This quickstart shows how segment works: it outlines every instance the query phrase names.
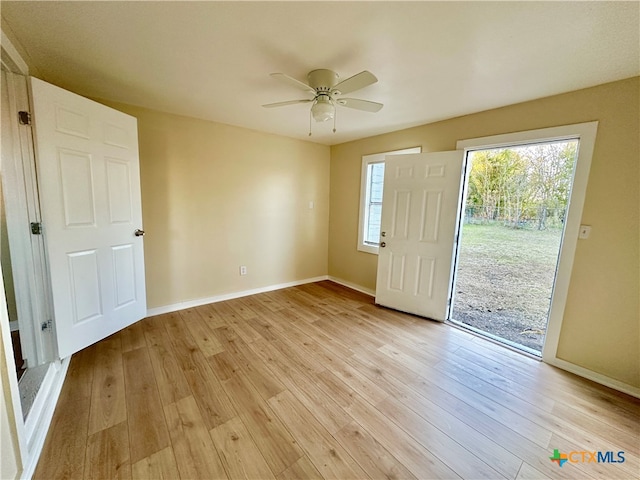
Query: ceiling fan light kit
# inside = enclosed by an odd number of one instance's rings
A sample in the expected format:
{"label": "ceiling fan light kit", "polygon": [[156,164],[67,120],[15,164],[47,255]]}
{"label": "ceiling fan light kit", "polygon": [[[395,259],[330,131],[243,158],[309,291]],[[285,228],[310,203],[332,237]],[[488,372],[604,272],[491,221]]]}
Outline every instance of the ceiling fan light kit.
{"label": "ceiling fan light kit", "polygon": [[317,122],[324,122],[333,119],[335,124],[333,130],[335,134],[336,105],[369,112],[378,112],[384,104],[360,99],[342,98],[341,95],[364,88],[377,82],[377,78],[371,73],[366,70],[339,82],[339,76],[336,72],[326,69],[317,69],[308,73],[306,84],[294,78],[282,73],[272,73],[271,76],[294,87],[314,95],[313,99],[303,99],[280,102],[262,105],[266,108],[270,108],[303,103],[313,103],[310,112],[310,129],[309,133],[311,137],[311,117]]}
{"label": "ceiling fan light kit", "polygon": [[324,122],[333,119],[335,114],[335,106],[328,95],[320,95],[316,100],[311,108],[311,112],[313,119],[317,122]]}

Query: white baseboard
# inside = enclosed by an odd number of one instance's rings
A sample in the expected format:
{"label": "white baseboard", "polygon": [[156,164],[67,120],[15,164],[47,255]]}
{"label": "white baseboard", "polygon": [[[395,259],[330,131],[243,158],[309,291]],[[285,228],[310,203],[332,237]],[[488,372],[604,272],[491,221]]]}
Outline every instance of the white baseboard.
{"label": "white baseboard", "polygon": [[52,362],[38,393],[36,399],[25,423],[25,430],[27,434],[27,439],[28,451],[26,457],[23,457],[23,470],[21,475],[21,479],[31,479],[35,471],[53,416],[57,403],[68,369],[71,358],[71,356],[60,361]]}
{"label": "white baseboard", "polygon": [[147,310],[147,316],[153,316],[177,311],[195,307],[207,304],[219,302],[267,292],[295,286],[322,281],[330,278],[326,275],[316,277],[258,288],[225,294],[182,302],[164,306],[152,308]]}
{"label": "white baseboard", "polygon": [[361,286],[345,280],[332,276],[328,276],[328,279],[333,282],[352,289],[370,296],[375,297],[375,291]]}
{"label": "white baseboard", "polygon": [[593,371],[558,358],[553,358],[546,362],[559,368],[575,374],[579,376],[613,389],[627,394],[640,399],[640,388],[628,384],[611,378],[607,376]]}

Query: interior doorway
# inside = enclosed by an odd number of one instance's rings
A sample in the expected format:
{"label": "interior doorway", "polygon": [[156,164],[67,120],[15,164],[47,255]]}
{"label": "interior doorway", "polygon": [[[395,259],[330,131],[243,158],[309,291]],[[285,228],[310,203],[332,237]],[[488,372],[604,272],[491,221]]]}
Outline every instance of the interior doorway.
{"label": "interior doorway", "polygon": [[450,320],[456,324],[538,356],[542,355],[567,215],[579,144],[579,139],[563,140],[469,151],[466,160],[466,175],[460,221]]}
{"label": "interior doorway", "polygon": [[[132,117],[35,79],[28,80],[25,62],[7,62],[9,43],[3,34],[1,94],[2,133],[0,171],[2,220],[0,224],[0,239],[2,250],[0,285],[13,292],[6,304],[15,300],[15,321],[9,321],[9,311],[2,319],[2,345],[8,366],[13,364],[12,347],[20,344],[19,362],[25,367],[19,379],[9,371],[8,381],[20,460],[26,479],[32,475],[50,423],[72,353],[99,339],[64,329],[71,324],[85,326],[96,316],[98,298],[105,299],[110,317],[96,328],[99,337],[106,336],[146,315],[146,296],[144,288],[141,209],[136,119]],[[70,255],[73,265],[59,265],[60,258],[49,247],[60,247],[61,243],[54,238],[61,219],[74,228],[72,238],[78,238],[78,226],[94,227],[96,239],[108,238],[117,244],[110,246],[112,263],[99,273],[118,277],[113,283],[110,278],[87,282],[87,274],[96,273],[91,261],[85,261],[95,249],[90,248],[87,255],[76,245]],[[65,284],[76,296],[74,315],[56,312],[56,318],[66,320],[54,323],[54,308],[71,296],[69,290],[60,291],[62,282],[51,274],[52,259],[57,259],[56,273],[70,272],[74,281]],[[88,194],[87,184],[93,185],[93,157],[99,183],[108,187],[99,189],[100,223],[86,218],[92,211],[89,201],[77,193]],[[75,148],[52,150],[51,135],[55,132],[77,138]],[[42,193],[62,178],[69,187],[65,192]],[[103,146],[99,160],[93,144],[85,145],[95,137],[101,139]],[[106,290],[87,295],[88,286],[104,286]],[[117,227],[126,231],[126,239],[110,235]],[[60,338],[72,343],[72,350],[60,348]],[[64,172],[43,171],[44,166],[60,167]],[[63,201],[66,216],[56,215]],[[35,162],[35,147],[42,156],[39,163]],[[88,127],[93,136],[89,138],[80,128]],[[38,130],[32,129],[32,119],[37,119]],[[57,90],[55,101],[47,94]],[[19,334],[9,335],[11,329]]]}

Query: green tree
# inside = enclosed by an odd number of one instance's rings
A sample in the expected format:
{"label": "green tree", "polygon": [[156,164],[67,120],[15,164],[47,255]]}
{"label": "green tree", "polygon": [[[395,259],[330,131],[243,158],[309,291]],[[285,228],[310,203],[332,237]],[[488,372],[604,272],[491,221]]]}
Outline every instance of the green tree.
{"label": "green tree", "polygon": [[486,222],[501,220],[506,225],[518,228],[527,220],[536,220],[537,228],[541,230],[546,228],[550,215],[556,225],[564,221],[577,149],[577,141],[564,141],[518,147],[477,151],[472,154],[467,197],[467,208],[473,211],[472,215]]}
{"label": "green tree", "polygon": [[547,223],[550,218],[557,224],[561,223],[564,219],[564,214],[567,208],[575,159],[577,154],[577,141],[570,141],[536,145],[528,148],[525,152],[529,166],[530,182],[530,188],[538,210],[538,216],[537,228],[541,230],[547,228]]}
{"label": "green tree", "polygon": [[522,210],[522,203],[526,197],[524,189],[526,185],[526,175],[525,164],[518,152],[512,149],[494,149],[475,152],[472,158],[472,165],[470,173],[467,203],[477,211],[481,212],[481,217],[485,220],[504,220],[508,222],[517,222]]}

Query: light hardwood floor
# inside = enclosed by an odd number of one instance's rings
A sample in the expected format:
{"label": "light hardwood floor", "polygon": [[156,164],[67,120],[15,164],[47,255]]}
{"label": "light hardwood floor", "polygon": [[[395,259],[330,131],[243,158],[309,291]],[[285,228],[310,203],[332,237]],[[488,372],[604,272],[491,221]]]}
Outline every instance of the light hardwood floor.
{"label": "light hardwood floor", "polygon": [[[177,479],[250,478],[260,479],[435,478],[637,478],[640,471],[640,401],[556,369],[452,327],[375,306],[371,298],[327,281],[151,317],[74,355],[34,479],[127,478]],[[567,463],[561,468],[549,458],[556,449],[563,453],[574,451],[624,451],[624,463]]]}

